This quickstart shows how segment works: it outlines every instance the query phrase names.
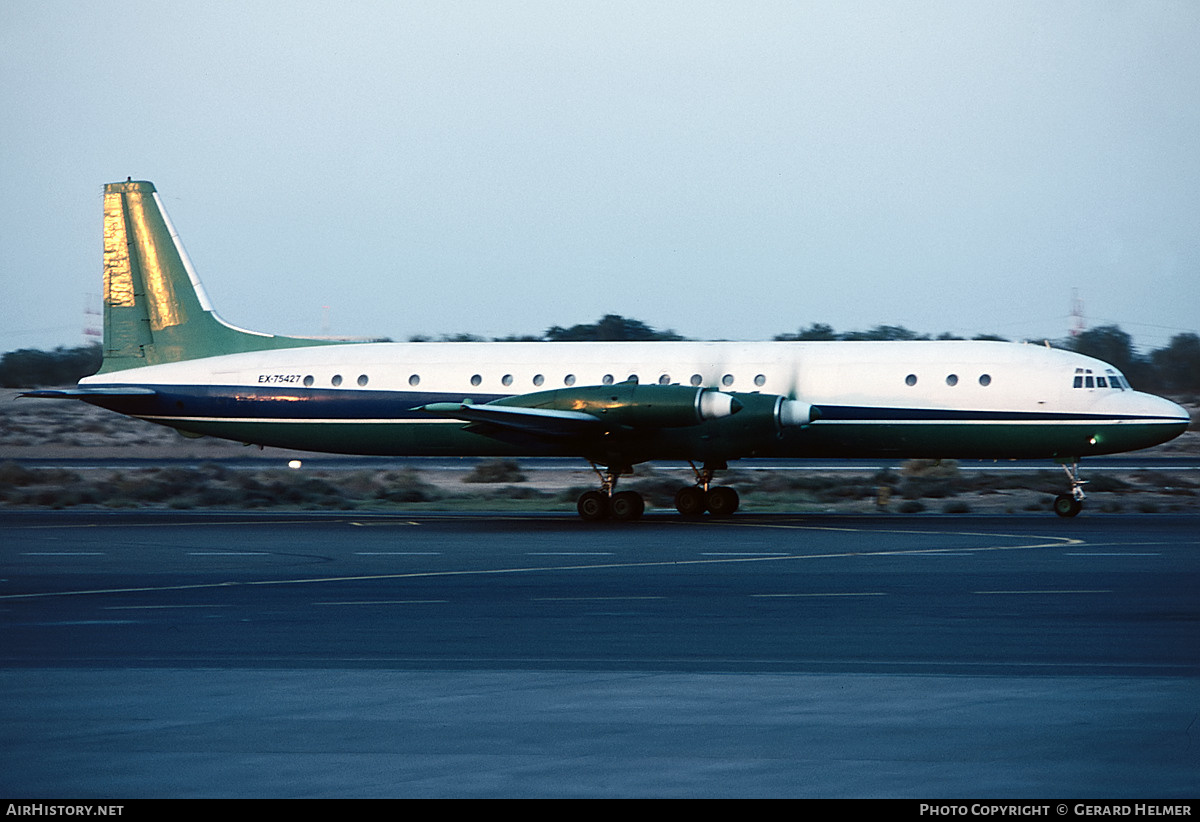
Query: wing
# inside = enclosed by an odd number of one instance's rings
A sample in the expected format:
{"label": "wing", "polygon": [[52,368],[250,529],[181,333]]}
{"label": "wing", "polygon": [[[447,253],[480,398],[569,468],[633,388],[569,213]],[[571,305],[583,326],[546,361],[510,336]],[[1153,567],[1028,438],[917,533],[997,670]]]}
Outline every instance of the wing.
{"label": "wing", "polygon": [[488,433],[488,425],[549,438],[574,437],[603,433],[604,425],[602,420],[588,413],[540,408],[526,408],[488,404],[476,405],[468,403],[435,403],[412,409],[438,416],[467,421],[474,424],[467,427],[482,433]]}

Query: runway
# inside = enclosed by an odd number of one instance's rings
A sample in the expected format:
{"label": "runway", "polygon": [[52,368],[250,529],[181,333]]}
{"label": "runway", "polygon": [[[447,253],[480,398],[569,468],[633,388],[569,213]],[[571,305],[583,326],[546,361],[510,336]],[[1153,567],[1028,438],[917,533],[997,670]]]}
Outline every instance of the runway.
{"label": "runway", "polygon": [[4,757],[0,791],[29,796],[631,796],[1189,797],[1200,789],[1200,558],[1198,518],[1163,516],[1048,517],[750,516],[695,524],[664,514],[633,524],[587,525],[572,516],[9,513],[0,520]]}

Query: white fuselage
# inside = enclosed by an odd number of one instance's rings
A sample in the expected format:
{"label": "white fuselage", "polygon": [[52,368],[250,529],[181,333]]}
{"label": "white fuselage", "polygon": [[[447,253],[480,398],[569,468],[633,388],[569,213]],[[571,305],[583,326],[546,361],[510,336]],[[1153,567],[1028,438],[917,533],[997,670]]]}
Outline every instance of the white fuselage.
{"label": "white fuselage", "polygon": [[[305,423],[371,424],[396,423],[462,427],[456,420],[432,419],[412,412],[413,407],[440,400],[481,402],[534,392],[618,383],[633,378],[641,384],[697,385],[732,393],[781,395],[825,410],[811,425],[813,434],[839,427],[837,442],[853,436],[845,426],[922,426],[928,442],[930,426],[999,425],[1015,426],[1096,425],[1123,426],[1187,424],[1186,411],[1168,400],[1131,390],[1116,370],[1099,360],[1043,346],[998,342],[932,341],[906,342],[370,343],[296,348],[219,356],[127,370],[85,379],[81,385],[139,385],[187,392],[201,386],[244,399],[280,399],[284,408],[300,408],[309,396],[338,411],[327,416],[304,410]],[[179,402],[180,410],[138,415],[185,430],[209,422],[255,421],[245,402],[233,413]],[[391,397],[387,413],[347,414],[352,399]],[[270,414],[276,428],[298,421],[285,411]]]}

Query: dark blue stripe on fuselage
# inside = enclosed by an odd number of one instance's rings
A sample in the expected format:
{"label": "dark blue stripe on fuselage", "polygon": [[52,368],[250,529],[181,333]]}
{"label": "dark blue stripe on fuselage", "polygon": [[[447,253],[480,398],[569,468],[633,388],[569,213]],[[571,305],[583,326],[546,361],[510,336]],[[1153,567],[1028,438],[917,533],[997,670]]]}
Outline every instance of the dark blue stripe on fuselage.
{"label": "dark blue stripe on fuselage", "polygon": [[[909,421],[932,422],[989,422],[1040,421],[1106,421],[1116,418],[1112,414],[1036,411],[1001,411],[924,408],[896,408],[861,406],[820,405],[820,419],[832,421],[871,421],[888,422]],[[1175,421],[1174,419],[1158,416],[1125,414],[1118,417],[1127,420],[1156,421]]]}

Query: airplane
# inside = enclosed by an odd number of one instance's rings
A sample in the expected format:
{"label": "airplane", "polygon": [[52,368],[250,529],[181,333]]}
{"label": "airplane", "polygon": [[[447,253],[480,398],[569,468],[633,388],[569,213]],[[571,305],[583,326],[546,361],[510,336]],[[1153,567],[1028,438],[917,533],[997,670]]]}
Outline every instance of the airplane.
{"label": "airplane", "polygon": [[811,458],[1051,459],[1064,467],[1071,487],[1052,504],[1063,518],[1078,515],[1085,497],[1078,469],[1080,458],[1147,448],[1179,436],[1191,423],[1187,410],[1171,401],[1132,389],[1124,375],[1108,363],[1075,353],[1033,344],[988,341],[806,342],[388,342],[279,336],[241,329],[222,320],[214,310],[152,183],[129,179],[104,186],[104,326],[102,367],[72,389],[28,391],[26,397],[78,400],[175,429],[188,436],[211,436],[264,446],[359,455],[504,457],[557,456],[587,459],[599,477],[599,487],[578,497],[577,511],[584,520],[638,520],[646,505],[637,491],[617,491],[617,480],[645,461],[686,461],[695,479],[676,494],[675,507],[684,517],[731,516],[741,505],[736,489],[714,483],[714,474],[740,458]]}

